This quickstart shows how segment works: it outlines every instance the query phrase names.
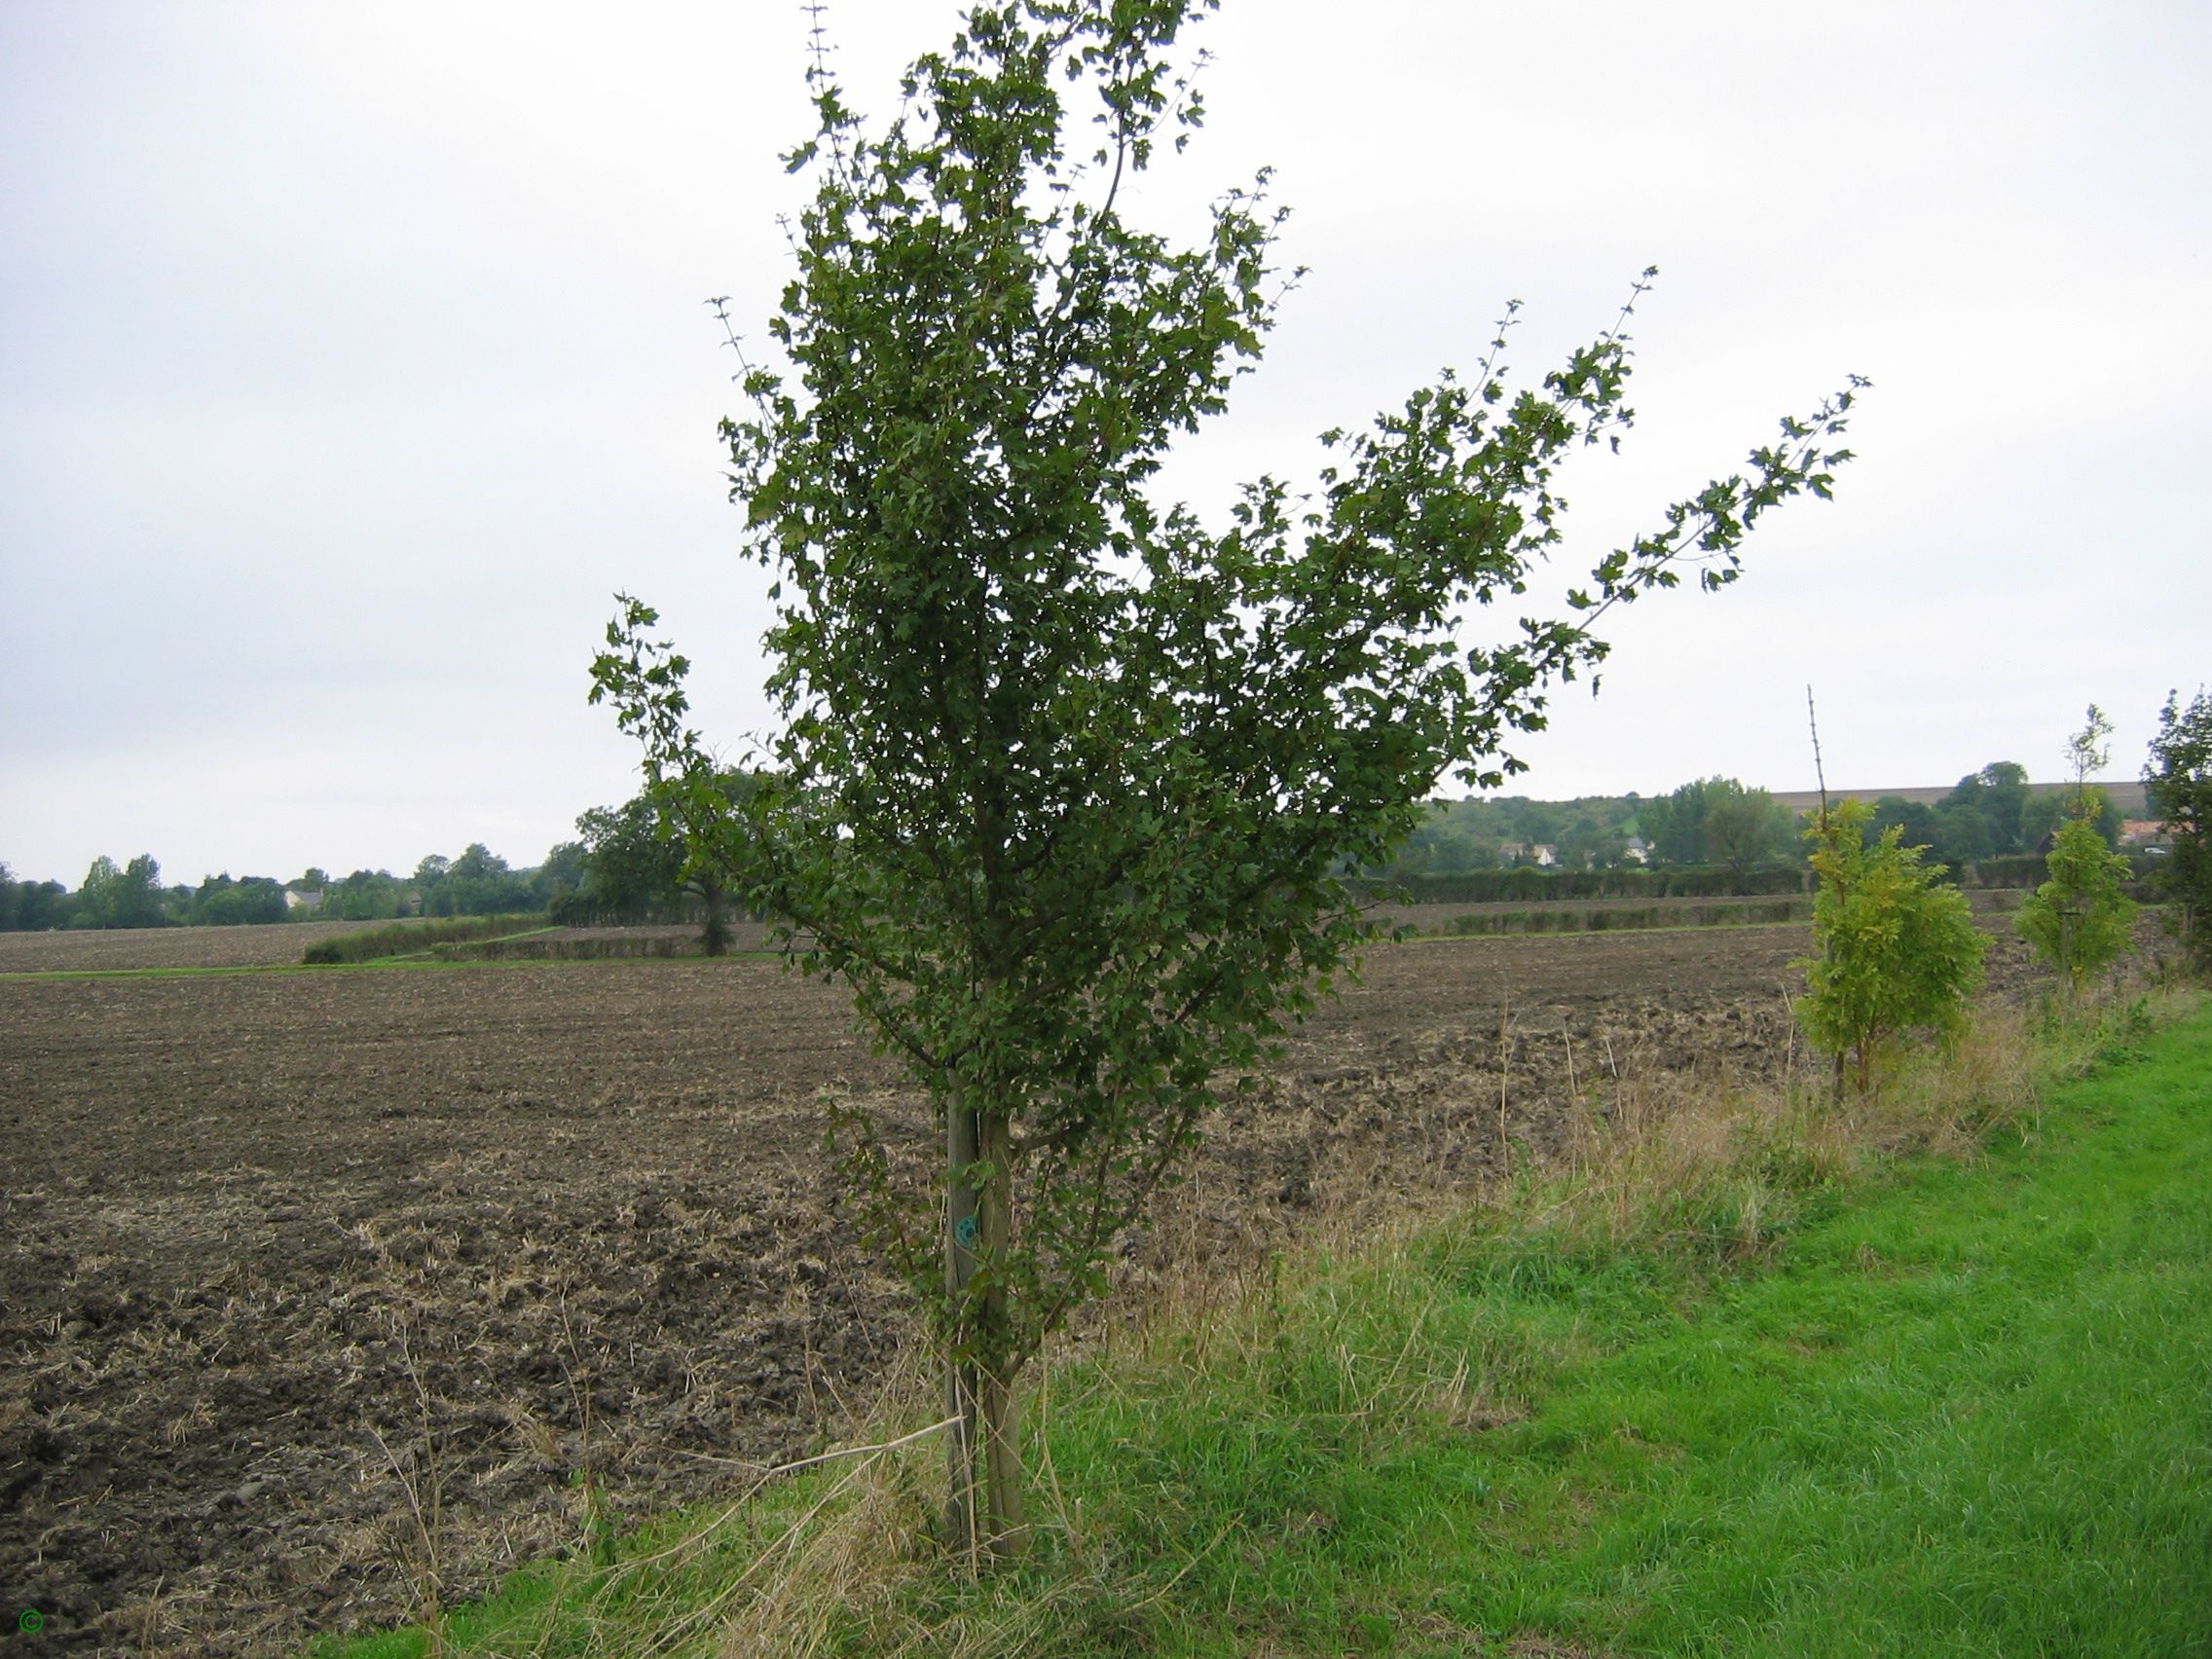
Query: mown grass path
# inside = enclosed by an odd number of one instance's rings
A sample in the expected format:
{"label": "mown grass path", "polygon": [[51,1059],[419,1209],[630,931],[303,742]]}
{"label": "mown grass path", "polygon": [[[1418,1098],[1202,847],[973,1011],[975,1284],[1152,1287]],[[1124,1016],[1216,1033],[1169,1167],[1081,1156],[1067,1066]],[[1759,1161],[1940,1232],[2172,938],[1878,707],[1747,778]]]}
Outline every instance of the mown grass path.
{"label": "mown grass path", "polygon": [[[1155,1650],[1199,1653],[1557,1651],[1692,1654],[2212,1654],[2212,1018],[2202,1014],[2152,1040],[2148,1055],[2063,1088],[2038,1129],[1966,1164],[1928,1161],[1803,1224],[1763,1270],[1691,1278],[1665,1254],[1544,1258],[1525,1251],[1431,1259],[1450,1295],[1399,1283],[1362,1300],[1419,1309],[1423,1327],[1495,1354],[1516,1329],[1538,1342],[1522,1420],[1376,1438],[1317,1409],[1321,1392],[1247,1377],[1223,1387],[1224,1416],[1194,1402],[1162,1436],[1124,1421],[1106,1438],[1150,1463],[1170,1496],[1151,1545],[1167,1562],[1205,1547],[1206,1563],[1183,1578]],[[1382,1308],[1355,1336],[1334,1312],[1339,1399],[1356,1397],[1353,1357],[1410,1340]],[[1235,1516],[1229,1548],[1198,1535]]]}
{"label": "mown grass path", "polygon": [[2212,1651],[2212,1022],[2201,1018],[2158,1040],[2156,1058],[2071,1087],[2053,1110],[2044,1144],[1998,1151],[1978,1166],[1928,1165],[1890,1191],[1808,1230],[1776,1272],[1735,1282],[1702,1313],[1622,1350],[1561,1390],[1520,1436],[1515,1463],[1624,1500],[1558,1558],[1454,1598],[1477,1623],[1535,1621],[1635,1648],[1746,1653],[2176,1653]]}

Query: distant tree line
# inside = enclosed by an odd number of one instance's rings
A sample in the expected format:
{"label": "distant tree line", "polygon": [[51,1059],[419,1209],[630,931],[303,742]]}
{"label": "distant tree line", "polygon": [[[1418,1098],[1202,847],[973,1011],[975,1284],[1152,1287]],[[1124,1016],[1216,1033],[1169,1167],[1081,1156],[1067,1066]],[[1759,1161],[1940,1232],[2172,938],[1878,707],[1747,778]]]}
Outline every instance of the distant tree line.
{"label": "distant tree line", "polygon": [[[1380,880],[1414,881],[1425,890],[1445,879],[1545,867],[1565,878],[1598,872],[1677,871],[1670,881],[1597,882],[1591,891],[1773,892],[1799,883],[1780,873],[1805,871],[1807,815],[1790,812],[1765,790],[1717,776],[1683,784],[1664,796],[1594,796],[1555,802],[1509,796],[1432,802],[1428,816],[1386,864],[1362,872]],[[2018,858],[2002,871],[2030,885],[2041,877],[2032,861],[2069,813],[2070,789],[2031,789],[2024,766],[1997,760],[1965,777],[1937,802],[1923,803],[1889,794],[1874,801],[1862,834],[1870,846],[1896,826],[1903,845],[1929,847],[1935,860],[1952,867]],[[2120,822],[2094,785],[2087,816],[2109,847],[2117,842]],[[1487,891],[1500,884],[1493,880],[1458,884]]]}
{"label": "distant tree line", "polygon": [[[539,866],[515,869],[481,843],[471,844],[459,858],[427,857],[411,877],[362,868],[338,881],[314,866],[289,881],[256,875],[235,878],[226,871],[193,885],[162,885],[159,863],[143,854],[121,866],[106,855],[95,859],[74,893],[59,882],[18,879],[0,864],[0,931],[246,925],[315,919],[377,920],[415,915],[447,916],[542,911],[586,883],[585,846],[571,841],[556,847]],[[305,904],[288,900],[286,891],[307,898]]]}
{"label": "distant tree line", "polygon": [[[538,866],[516,868],[478,841],[455,857],[425,856],[409,875],[360,868],[338,880],[313,866],[291,881],[221,873],[191,886],[163,886],[154,858],[96,859],[74,893],[59,882],[18,879],[0,863],[0,931],[247,924],[317,919],[364,921],[540,911],[571,925],[704,921],[718,943],[725,928],[715,851],[643,793],[619,805],[593,807],[575,820],[579,838],[555,845]],[[1378,881],[1410,882],[1428,895],[1530,897],[1539,867],[1577,896],[1782,892],[1804,883],[1806,817],[1789,812],[1764,790],[1719,776],[1685,783],[1664,796],[1588,796],[1560,802],[1502,795],[1436,802],[1390,861],[1360,873]],[[2031,790],[2024,766],[1998,760],[1969,774],[1933,805],[1888,794],[1873,801],[1863,836],[1871,846],[1894,825],[1904,846],[1929,846],[1932,859],[1949,866],[1983,866],[1984,878],[2031,886],[2043,878],[2038,850],[2069,815],[2085,818],[2109,846],[2117,841],[2120,821],[2093,785],[2089,809],[2070,813],[2066,789]],[[721,797],[734,800],[753,785],[743,773],[723,772],[714,782]],[[286,889],[322,896],[313,906],[288,903]]]}
{"label": "distant tree line", "polygon": [[2014,762],[1996,760],[1966,776],[1936,804],[1911,802],[1891,794],[1873,801],[1873,836],[1893,825],[1900,827],[1903,845],[1929,845],[1936,860],[1954,866],[2041,851],[2070,815],[2085,818],[2110,849],[2120,833],[2120,816],[2112,810],[2105,791],[2093,785],[2081,785],[2082,803],[2078,811],[2073,808],[2074,788],[2030,789],[2026,769]]}
{"label": "distant tree line", "polygon": [[[96,859],[74,893],[59,881],[19,879],[0,863],[0,932],[261,924],[300,920],[379,921],[412,916],[448,917],[543,912],[570,924],[705,920],[716,946],[726,932],[716,858],[643,794],[617,806],[594,807],[576,820],[579,838],[559,843],[535,866],[515,867],[478,841],[455,857],[428,855],[407,875],[362,868],[337,880],[314,866],[288,881],[263,876],[212,875],[196,887],[162,884],[160,866],[150,854],[119,866],[109,856]],[[733,799],[752,785],[733,771],[717,780],[722,799]]]}
{"label": "distant tree line", "polygon": [[1717,777],[1686,783],[1666,796],[1590,796],[1557,803],[1513,796],[1437,802],[1390,863],[1365,873],[1386,879],[1440,878],[1543,866],[1567,873],[1717,867],[1739,877],[1767,866],[1802,867],[1801,823],[1766,792],[1728,778]]}

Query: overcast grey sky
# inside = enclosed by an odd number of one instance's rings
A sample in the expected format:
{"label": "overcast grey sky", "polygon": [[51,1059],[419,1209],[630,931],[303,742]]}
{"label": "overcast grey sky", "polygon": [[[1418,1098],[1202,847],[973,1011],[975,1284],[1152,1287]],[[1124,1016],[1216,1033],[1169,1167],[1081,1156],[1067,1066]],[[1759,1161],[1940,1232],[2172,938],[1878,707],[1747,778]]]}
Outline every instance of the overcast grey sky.
{"label": "overcast grey sky", "polygon": [[[787,276],[777,217],[802,200],[775,157],[804,132],[804,18],[793,3],[297,5],[276,0],[4,0],[0,18],[0,861],[76,886],[93,856],[154,853],[167,878],[391,866],[481,839],[518,866],[537,862],[584,808],[634,793],[635,753],[583,694],[615,587],[652,601],[692,658],[702,723],[731,745],[759,724],[764,575],[740,560],[714,424],[737,400],[704,296],[756,327]],[[2091,699],[2118,721],[2114,774],[2133,776],[2166,689],[2212,679],[2212,475],[2202,461],[2212,370],[2212,8],[2198,3],[1710,4],[1230,0],[1197,37],[1211,50],[1208,129],[1132,208],[1172,221],[1266,163],[1294,212],[1282,256],[1312,269],[1230,413],[1170,469],[1178,492],[1216,504],[1237,475],[1309,468],[1312,433],[1392,404],[1445,362],[1472,363],[1506,299],[1527,302],[1514,362],[1531,375],[1605,325],[1642,266],[1664,273],[1639,316],[1638,427],[1618,461],[1575,472],[1566,576],[1857,372],[1874,379],[1834,504],[1795,503],[1752,540],[1745,580],[1716,598],[1672,595],[1625,617],[1600,698],[1567,687],[1520,787],[1533,795],[1663,791],[1699,774],[1809,787],[1803,686],[1816,683],[1832,785],[1940,784],[1996,757],[2046,778]],[[902,63],[945,40],[959,7],[937,0],[833,0],[827,17],[851,99],[884,111]]]}

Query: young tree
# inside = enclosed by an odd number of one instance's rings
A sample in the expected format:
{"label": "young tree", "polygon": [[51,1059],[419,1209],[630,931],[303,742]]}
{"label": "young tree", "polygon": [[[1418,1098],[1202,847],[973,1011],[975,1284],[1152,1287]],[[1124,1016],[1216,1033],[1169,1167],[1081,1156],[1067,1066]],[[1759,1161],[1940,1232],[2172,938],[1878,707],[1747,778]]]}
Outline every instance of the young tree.
{"label": "young tree", "polygon": [[2127,951],[2137,906],[2122,891],[2132,872],[2126,860],[2110,851],[2096,825],[2103,808],[2102,793],[2087,783],[2088,774],[2109,761],[2111,725],[2096,705],[2090,704],[2083,728],[2069,739],[2066,754],[2075,778],[2066,794],[2070,812],[2055,832],[2054,844],[2046,857],[2048,877],[2023,903],[2014,927],[2067,980],[2070,996],[2078,998],[2086,981]]}
{"label": "young tree", "polygon": [[[848,982],[859,1013],[930,1095],[945,1130],[939,1188],[906,1193],[860,1140],[883,1231],[930,1295],[949,1365],[953,1538],[995,1553],[1023,1538],[1015,1379],[1050,1330],[1098,1285],[1109,1241],[1179,1163],[1225,1077],[1241,1081],[1373,935],[1342,873],[1387,860],[1447,770],[1488,789],[1518,769],[1508,743],[1543,724],[1547,688],[1603,661],[1597,618],[1694,568],[1706,589],[1731,582],[1746,531],[1788,497],[1828,494],[1853,386],[1666,514],[1660,529],[1604,557],[1554,614],[1526,616],[1495,645],[1456,638],[1473,608],[1513,600],[1562,535],[1553,469],[1572,448],[1619,437],[1630,354],[1619,323],[1532,387],[1507,390],[1500,340],[1470,380],[1446,374],[1360,431],[1331,430],[1310,497],[1270,475],[1245,488],[1224,530],[1146,492],[1172,440],[1215,413],[1272,323],[1283,290],[1265,178],[1217,202],[1204,240],[1181,248],[1124,215],[1123,184],[1199,125],[1202,104],[1174,58],[1186,23],[1212,0],[1014,0],[977,6],[949,49],[913,64],[898,120],[870,132],[817,65],[812,84],[820,129],[789,159],[819,181],[792,235],[798,269],[768,330],[788,368],[747,367],[751,415],[723,425],[755,552],[776,572],[771,774],[742,810],[748,890],[802,967]],[[629,599],[593,669],[670,810],[714,822],[714,768],[651,608]],[[1099,138],[1087,163],[1067,147],[1087,107]]]}
{"label": "young tree", "polygon": [[2212,970],[2212,698],[2201,686],[2186,709],[2179,704],[2178,691],[2170,692],[2143,772],[2150,811],[2165,825],[2173,840],[2170,862],[2159,880],[2174,903],[2172,924],[2190,960],[2201,970]]}
{"label": "young tree", "polygon": [[2033,944],[2044,959],[2066,977],[2070,996],[2078,997],[2088,979],[2121,957],[2128,949],[2137,906],[2122,891],[2133,872],[2127,861],[2107,848],[2092,817],[2069,817],[2057,830],[2051,851],[2046,856],[2048,877],[2023,903],[2014,920],[2017,933]]}
{"label": "young tree", "polygon": [[2109,762],[2113,724],[2095,703],[2086,706],[2084,727],[2068,738],[2065,753],[2068,766],[2073,775],[2071,791],[2071,815],[2078,819],[2091,817],[2089,773],[2103,769]]}
{"label": "young tree", "polygon": [[1921,863],[1927,848],[1903,846],[1900,828],[1893,824],[1869,843],[1865,833],[1874,814],[1865,803],[1847,798],[1821,816],[1807,832],[1812,866],[1819,878],[1814,923],[1815,956],[1799,964],[1808,970],[1810,990],[1797,1009],[1813,1043],[1838,1059],[1837,1089],[1843,1088],[1843,1060],[1850,1059],[1860,1093],[1871,1088],[1875,1059],[1887,1042],[1913,1030],[1948,1035],[1962,1023],[1968,1000],[1980,983],[1987,940],[1974,926],[1969,903],[1957,889],[1937,884],[1947,866]]}

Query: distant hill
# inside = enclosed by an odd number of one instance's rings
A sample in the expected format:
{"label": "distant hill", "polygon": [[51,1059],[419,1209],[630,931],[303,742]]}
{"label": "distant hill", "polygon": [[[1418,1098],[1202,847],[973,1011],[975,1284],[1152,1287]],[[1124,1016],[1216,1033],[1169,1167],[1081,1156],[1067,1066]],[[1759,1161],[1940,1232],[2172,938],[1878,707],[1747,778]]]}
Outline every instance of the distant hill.
{"label": "distant hill", "polygon": [[[1830,800],[1838,800],[1848,795],[1869,803],[1886,796],[1895,796],[1907,801],[1932,806],[1947,795],[1955,785],[1874,789],[1836,789],[1828,791]],[[2141,818],[2147,814],[2144,785],[2138,780],[2092,780],[2109,794],[2115,809],[2124,818]],[[1820,805],[1820,791],[1772,792],[1774,800],[1795,812],[1814,810]],[[2030,791],[2039,793],[2070,787],[2065,783],[2037,782],[2029,784]]]}

